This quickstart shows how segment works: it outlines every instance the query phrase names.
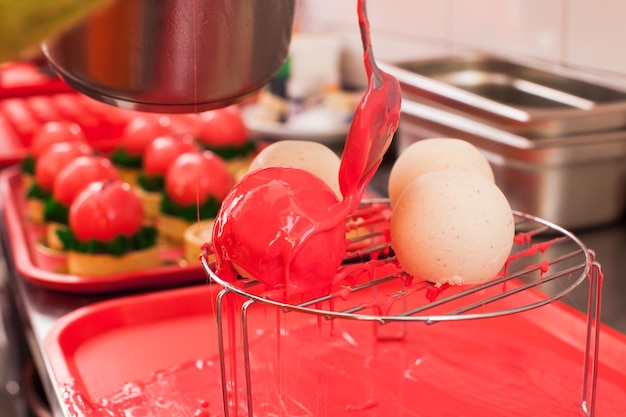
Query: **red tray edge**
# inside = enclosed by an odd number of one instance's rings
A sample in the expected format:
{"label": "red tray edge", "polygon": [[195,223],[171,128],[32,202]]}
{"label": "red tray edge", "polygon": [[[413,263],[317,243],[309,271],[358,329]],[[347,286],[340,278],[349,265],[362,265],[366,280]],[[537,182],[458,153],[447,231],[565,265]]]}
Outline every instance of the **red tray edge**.
{"label": "red tray edge", "polygon": [[51,78],[44,82],[40,82],[30,85],[11,86],[9,87],[0,88],[0,99],[15,98],[26,97],[35,94],[39,95],[44,94],[54,94],[70,92],[76,92],[69,85],[59,78]]}
{"label": "red tray edge", "polygon": [[17,164],[27,155],[27,151],[24,149],[19,149],[15,148],[17,149],[12,149],[4,150],[0,152],[0,168],[10,167],[12,165]]}
{"label": "red tray edge", "polygon": [[34,265],[24,234],[23,221],[17,208],[14,193],[15,182],[19,179],[19,167],[11,167],[0,173],[0,196],[3,206],[3,218],[8,234],[8,241],[10,245],[15,267],[20,276],[28,281],[47,288],[65,292],[85,294],[123,291],[133,289],[181,285],[197,282],[203,282],[206,278],[201,266],[197,265],[187,267],[173,266],[165,266],[155,271],[145,271],[121,274],[113,276],[85,277],[68,274],[63,274],[45,270]]}
{"label": "red tray edge", "polygon": [[[59,382],[72,382],[74,378],[66,362],[62,362],[64,366],[56,360],[51,359],[64,357],[65,350],[60,342],[65,332],[70,331],[72,326],[95,315],[104,313],[118,307],[123,307],[126,311],[125,319],[136,317],[133,311],[145,308],[162,299],[172,297],[176,299],[184,300],[188,297],[199,297],[216,295],[221,288],[217,283],[203,285],[171,289],[155,292],[136,294],[105,300],[81,307],[68,313],[57,319],[50,330],[44,338],[43,343],[45,352],[48,358],[48,362]],[[178,303],[179,310],[175,312],[165,309],[154,310],[151,319],[153,321],[160,317],[167,318],[174,318],[180,315],[200,314],[205,310],[210,309],[210,303],[200,309],[192,310],[189,303]],[[89,335],[81,332],[81,335],[85,341]],[[117,324],[125,324],[127,321],[119,320]],[[115,328],[110,321],[108,328]],[[138,319],[137,323],[142,323],[147,321]],[[99,329],[93,328],[93,332],[97,334]],[[192,307],[198,306],[192,303]]]}

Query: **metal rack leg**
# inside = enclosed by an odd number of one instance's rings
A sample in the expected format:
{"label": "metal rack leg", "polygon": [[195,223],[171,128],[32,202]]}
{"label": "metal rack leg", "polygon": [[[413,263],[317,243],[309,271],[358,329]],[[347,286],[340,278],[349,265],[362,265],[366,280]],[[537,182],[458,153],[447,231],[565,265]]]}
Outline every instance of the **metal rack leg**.
{"label": "metal rack leg", "polygon": [[[224,417],[229,417],[232,403],[234,408],[234,416],[236,417],[237,413],[237,397],[236,386],[233,379],[236,374],[236,370],[231,368],[231,379],[228,378],[225,341],[224,332],[224,317],[223,313],[225,308],[232,310],[226,314],[234,314],[234,306],[231,299],[230,305],[226,299],[227,295],[232,294],[226,288],[217,295],[216,314],[218,341],[218,347],[222,388],[222,399],[223,403]],[[233,359],[230,366],[234,368],[235,354],[233,350],[230,354]],[[229,393],[229,388],[235,387],[233,394],[234,398],[231,400]],[[235,329],[228,329],[229,335]],[[229,336],[228,340],[232,340]]]}
{"label": "metal rack leg", "polygon": [[592,261],[591,268],[589,275],[590,284],[588,304],[586,346],[585,350],[583,383],[582,402],[582,411],[589,417],[594,417],[595,413],[597,382],[597,373],[599,351],[600,329],[601,293],[603,276],[599,262]]}
{"label": "metal rack leg", "polygon": [[248,415],[249,417],[253,417],[252,385],[251,378],[250,349],[249,351],[248,322],[248,311],[250,307],[254,302],[253,300],[249,300],[243,304],[242,309],[241,325],[242,333],[242,344],[246,385],[246,391]]}

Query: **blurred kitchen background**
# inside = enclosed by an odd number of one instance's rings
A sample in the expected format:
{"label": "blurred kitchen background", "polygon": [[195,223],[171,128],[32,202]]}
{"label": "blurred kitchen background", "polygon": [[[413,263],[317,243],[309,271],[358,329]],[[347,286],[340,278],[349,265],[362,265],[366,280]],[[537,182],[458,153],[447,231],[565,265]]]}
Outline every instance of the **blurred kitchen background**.
{"label": "blurred kitchen background", "polygon": [[[484,51],[525,56],[576,67],[626,82],[626,55],[624,51],[626,2],[618,0],[370,0],[367,4],[377,58],[384,60],[398,60],[415,58],[419,54],[439,54],[467,48],[477,48]],[[300,21],[303,30],[318,31],[332,31],[341,36],[358,51],[359,45],[358,29],[354,11],[356,2],[343,0],[301,0]]]}
{"label": "blurred kitchen background", "polygon": [[[621,90],[626,90],[626,53],[624,43],[626,36],[626,2],[618,0],[369,0],[368,5],[375,55],[379,60],[392,63],[425,58],[438,57],[469,50],[532,60],[550,65],[569,67],[607,82]],[[606,277],[602,305],[602,320],[617,329],[626,333],[626,268],[626,224],[622,214],[606,224],[580,228],[576,232],[587,246],[596,252]],[[362,72],[361,47],[354,1],[338,0],[300,0],[298,23],[300,32],[329,33],[341,42],[343,53],[341,78],[349,85],[362,85],[365,80]],[[567,296],[566,302],[582,310],[586,307],[586,287],[578,292]],[[381,193],[387,191],[383,166],[383,173],[374,184]],[[626,186],[617,191],[617,199],[624,200]],[[626,171],[626,161],[622,160],[623,167]]]}

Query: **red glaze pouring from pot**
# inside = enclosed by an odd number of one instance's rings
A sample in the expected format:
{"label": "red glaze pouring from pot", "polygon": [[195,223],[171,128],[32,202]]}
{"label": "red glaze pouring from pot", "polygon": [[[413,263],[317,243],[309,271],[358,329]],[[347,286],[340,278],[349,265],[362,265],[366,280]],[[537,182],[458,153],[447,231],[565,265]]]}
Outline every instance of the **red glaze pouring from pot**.
{"label": "red glaze pouring from pot", "polygon": [[364,51],[364,62],[369,85],[356,109],[346,141],[339,172],[339,180],[343,200],[339,201],[326,183],[312,174],[295,168],[269,167],[250,173],[237,184],[223,202],[214,226],[213,245],[216,256],[215,272],[225,280],[234,281],[237,273],[260,280],[270,297],[279,299],[305,293],[314,294],[330,293],[346,250],[345,226],[346,218],[358,208],[366,187],[379,166],[398,126],[401,100],[400,88],[396,79],[378,68],[374,60],[364,0],[358,0],[359,23]]}

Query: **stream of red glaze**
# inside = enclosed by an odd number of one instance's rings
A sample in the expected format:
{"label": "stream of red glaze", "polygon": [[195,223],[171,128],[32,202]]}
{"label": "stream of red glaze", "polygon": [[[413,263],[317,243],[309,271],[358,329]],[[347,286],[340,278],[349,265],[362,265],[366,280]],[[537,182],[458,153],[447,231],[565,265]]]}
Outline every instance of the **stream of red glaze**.
{"label": "stream of red glaze", "polygon": [[271,167],[253,172],[242,179],[225,199],[217,216],[213,234],[213,246],[216,257],[215,272],[225,280],[234,281],[238,273],[259,280],[273,298],[288,298],[300,294],[318,295],[331,292],[339,268],[346,252],[346,219],[359,205],[366,187],[379,166],[399,122],[400,104],[400,88],[397,80],[377,68],[373,55],[364,0],[358,2],[359,22],[363,42],[365,70],[369,78],[368,88],[356,109],[346,141],[339,172],[339,181],[343,199],[338,201],[330,188],[316,176],[295,168]]}
{"label": "stream of red glaze", "polygon": [[[216,259],[214,272],[223,279],[233,283],[239,275],[255,278],[263,284],[268,297],[282,300],[305,294],[315,296],[331,293],[334,285],[340,278],[338,272],[347,250],[346,223],[349,215],[358,209],[366,187],[378,168],[398,126],[401,97],[399,83],[395,78],[379,70],[374,60],[364,0],[358,0],[358,13],[363,45],[365,69],[368,77],[368,87],[355,111],[346,140],[339,171],[339,183],[343,199],[339,201],[328,185],[318,177],[301,169],[282,167],[270,167],[252,172],[239,181],[222,203],[214,225],[212,240]],[[237,415],[237,365],[234,361],[230,363],[230,372],[228,408],[233,415]],[[278,390],[282,397],[285,384],[278,374]],[[231,340],[228,351],[236,351],[235,343]],[[226,315],[233,318],[235,311],[230,307]],[[277,347],[279,354],[282,348],[280,343]]]}

